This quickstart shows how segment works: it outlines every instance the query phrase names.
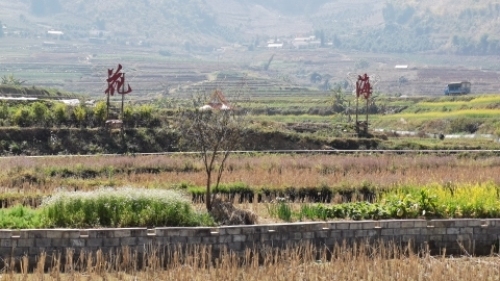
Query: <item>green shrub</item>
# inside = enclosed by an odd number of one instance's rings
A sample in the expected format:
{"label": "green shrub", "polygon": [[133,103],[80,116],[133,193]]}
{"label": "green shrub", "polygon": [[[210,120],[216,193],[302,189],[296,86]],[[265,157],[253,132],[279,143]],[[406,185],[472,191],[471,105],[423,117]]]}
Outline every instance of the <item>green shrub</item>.
{"label": "green shrub", "polygon": [[43,228],[43,217],[40,211],[36,210],[21,205],[17,205],[10,208],[4,209],[0,209],[0,229],[18,229],[39,228]]}
{"label": "green shrub", "polygon": [[287,222],[290,222],[292,219],[292,211],[289,205],[283,202],[279,202],[277,206],[277,212],[278,218]]}
{"label": "green shrub", "polygon": [[30,112],[32,120],[35,124],[44,125],[49,115],[49,110],[47,106],[44,103],[40,102],[36,102],[31,105],[31,108]]}
{"label": "green shrub", "polygon": [[273,203],[270,204],[266,206],[269,214],[271,217],[278,218],[284,221],[288,222],[292,221],[292,213],[293,213],[290,207],[287,203],[283,201],[277,200],[277,202]]}
{"label": "green shrub", "polygon": [[94,107],[94,112],[93,110],[94,119],[97,125],[99,126],[103,125],[107,117],[107,105],[105,101],[99,101]]}
{"label": "green shrub", "polygon": [[462,117],[464,118],[460,118],[452,119],[450,122],[450,129],[451,133],[462,133],[471,134],[476,133],[479,128],[483,122],[479,119],[475,118],[468,118]]}
{"label": "green shrub", "polygon": [[86,119],[87,111],[85,107],[81,105],[78,106],[73,108],[73,114],[75,119],[80,126],[84,126],[83,125]]}
{"label": "green shrub", "polygon": [[17,109],[12,116],[12,122],[17,125],[21,127],[26,127],[31,125],[31,113],[30,108],[29,108],[25,106],[21,106],[23,107],[18,107]]}
{"label": "green shrub", "polygon": [[60,124],[58,125],[65,123],[68,119],[67,106],[63,103],[56,103],[52,109],[53,117],[54,121],[55,119],[56,124]]}
{"label": "green shrub", "polygon": [[179,193],[171,190],[152,190],[125,187],[117,189],[106,188],[90,192],[61,192],[44,200],[42,206],[47,219],[47,225],[55,227],[147,227],[170,226],[196,226],[209,223],[206,215],[196,213],[192,209],[188,200]]}

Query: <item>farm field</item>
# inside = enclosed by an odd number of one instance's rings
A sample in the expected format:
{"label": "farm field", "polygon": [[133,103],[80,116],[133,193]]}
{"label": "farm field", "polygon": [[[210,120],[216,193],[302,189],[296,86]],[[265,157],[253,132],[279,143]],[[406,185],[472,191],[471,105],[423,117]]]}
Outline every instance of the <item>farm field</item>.
{"label": "farm field", "polygon": [[[360,153],[352,155],[234,155],[228,160],[220,185],[213,190],[216,196],[231,200],[238,207],[255,213],[261,223],[286,221],[344,219],[370,219],[396,217],[495,217],[500,215],[500,178],[498,174],[500,163],[497,157],[470,153],[451,155],[444,153],[433,155],[421,155],[417,153],[408,155],[389,154],[373,155]],[[3,168],[0,177],[2,192],[1,200],[3,208],[21,204],[38,208],[45,197],[65,191],[89,192],[99,190],[103,187],[109,187],[117,192],[125,188],[136,188],[142,190],[171,190],[179,193],[190,202],[193,209],[203,213],[206,176],[201,163],[196,156],[98,156],[94,157],[63,157],[39,158],[17,157],[0,159],[0,163]],[[433,199],[428,203],[421,203],[427,197]],[[401,206],[397,205],[399,201],[404,202]]]}
{"label": "farm field", "polygon": [[[138,46],[114,45],[99,45],[82,42],[71,43],[59,40],[56,45],[46,45],[43,40],[11,38],[4,38],[0,51],[0,76],[12,74],[26,81],[26,85],[61,89],[87,95],[93,98],[102,97],[105,86],[106,69],[115,67],[118,63],[122,64],[138,99],[151,99],[159,97],[185,97],[199,90],[222,87],[226,90],[242,88],[243,84],[253,96],[264,97],[320,97],[326,94],[324,85],[348,87],[347,73],[367,73],[381,77],[375,88],[376,92],[392,95],[417,96],[442,96],[445,85],[451,81],[467,79],[473,82],[473,93],[478,94],[492,93],[497,91],[498,76],[495,71],[482,70],[480,66],[491,64],[496,58],[469,56],[454,56],[422,55],[408,57],[397,54],[390,55],[340,51],[328,48],[296,50],[292,49],[275,50],[261,49],[249,51],[244,47],[225,46],[224,53],[213,51],[191,53],[180,51],[163,55],[160,47],[150,48]],[[402,71],[393,68],[402,61],[412,62],[411,67]],[[310,78],[315,72],[323,78],[318,82],[313,82]],[[356,67],[361,62],[368,62],[369,67],[363,68]],[[397,81],[402,75],[408,81],[402,84]],[[448,66],[465,63],[470,67],[461,66],[457,68]],[[19,48],[20,41],[24,47]],[[271,64],[266,67],[272,57]]]}
{"label": "farm field", "polygon": [[[215,196],[231,201],[235,207],[255,215],[257,224],[314,221],[399,219],[410,218],[488,218],[500,216],[500,163],[495,152],[472,152],[423,154],[417,151],[410,154],[389,153],[315,154],[299,154],[277,155],[259,152],[233,155],[228,159],[220,186],[212,186]],[[213,226],[218,224],[207,213],[204,202],[206,175],[199,157],[186,155],[145,156],[125,154],[113,156],[8,157],[0,159],[0,228],[73,228],[187,226]],[[498,276],[498,256],[477,258],[470,256],[456,258],[433,256],[426,252],[416,253],[386,245],[371,244],[356,249],[337,247],[333,253],[304,246],[279,252],[267,251],[258,261],[250,250],[241,258],[229,253],[220,255],[214,264],[202,249],[197,249],[182,258],[164,257],[158,251],[144,257],[128,253],[115,255],[99,252],[70,261],[54,257],[40,257],[37,264],[22,258],[0,270],[0,280],[234,280],[235,275],[241,280],[330,280],[332,275],[341,280],[434,279],[475,280]],[[208,65],[205,73],[190,72],[183,76],[173,72],[132,76],[131,81],[148,88],[146,95],[134,98],[134,102],[152,104],[157,116],[189,104],[188,93],[212,87],[221,79],[225,79],[228,90],[244,85],[246,92],[257,92],[259,96],[250,98],[251,126],[265,132],[277,131],[305,142],[317,143],[352,137],[353,102],[348,109],[346,101],[339,105],[343,110],[333,110],[336,101],[332,95],[293,84],[285,77],[258,75],[245,85],[244,76],[229,71],[222,75],[213,71],[214,65]],[[369,117],[374,139],[380,149],[498,149],[499,124],[498,119],[500,99],[495,95],[473,95],[461,97],[414,97],[398,98],[379,95],[372,105],[375,110]],[[90,97],[101,90],[96,76],[86,81],[76,81],[83,70],[88,75],[97,70],[83,69],[74,72],[68,64],[68,71],[56,77],[61,85],[93,89]],[[55,78],[49,69],[45,74],[27,72],[23,78],[35,81]],[[151,198],[99,197],[103,194],[148,194],[165,200]],[[171,78],[177,86],[154,85],[149,83],[161,76]],[[75,201],[60,201],[48,206],[47,202],[75,193]],[[17,144],[5,141],[2,145],[9,156]],[[91,59],[103,65],[117,57]],[[476,134],[475,138],[450,138],[446,136]],[[172,124],[172,118],[163,118],[159,127]],[[175,67],[197,62],[169,62]],[[135,61],[139,68],[141,58],[131,56],[125,58]],[[413,137],[400,135],[400,130],[415,133]],[[51,258],[49,268],[41,264]],[[112,216],[119,207],[121,216]],[[137,210],[137,205],[153,206]],[[437,138],[438,134],[447,134],[444,139]],[[169,196],[180,200],[172,203]],[[322,149],[329,146],[313,145]]]}
{"label": "farm field", "polygon": [[[298,187],[339,186],[346,185],[355,187],[367,184],[380,188],[387,188],[400,185],[424,185],[449,182],[469,184],[491,182],[500,183],[500,176],[497,172],[500,163],[497,157],[482,156],[474,153],[459,155],[447,155],[443,152],[439,155],[421,155],[416,152],[408,155],[386,154],[367,155],[361,152],[353,155],[270,155],[266,154],[242,155],[233,155],[228,161],[223,179],[223,184],[242,183],[254,189],[266,187],[281,189],[294,186]],[[0,173],[0,184],[4,193],[36,193],[46,195],[50,194],[59,188],[75,189],[88,191],[102,186],[137,186],[166,189],[183,186],[202,186],[205,182],[202,162],[194,156],[172,155],[158,156],[102,156],[88,157],[68,156],[40,158],[22,157],[0,158],[2,169]]]}

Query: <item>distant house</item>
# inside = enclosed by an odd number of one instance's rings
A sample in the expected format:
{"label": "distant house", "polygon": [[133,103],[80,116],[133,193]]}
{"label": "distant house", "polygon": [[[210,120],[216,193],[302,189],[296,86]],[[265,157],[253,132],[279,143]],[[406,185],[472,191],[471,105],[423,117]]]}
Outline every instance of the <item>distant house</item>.
{"label": "distant house", "polygon": [[51,30],[50,30],[46,32],[48,33],[46,34],[53,35],[60,36],[65,34],[61,31]]}
{"label": "distant house", "polygon": [[267,46],[268,48],[273,49],[278,49],[283,48],[283,43],[269,43]]}
{"label": "distant house", "polygon": [[314,36],[310,36],[306,37],[295,37],[292,44],[295,48],[301,48],[318,47],[321,45],[321,41],[320,40],[316,40],[316,37]]}
{"label": "distant house", "polygon": [[310,36],[306,37],[296,37],[294,38],[294,42],[306,42],[311,41],[315,39],[315,36]]}
{"label": "distant house", "polygon": [[56,30],[51,30],[47,31],[47,36],[54,39],[58,39],[62,37],[63,35],[64,37],[64,32]]}
{"label": "distant house", "polygon": [[103,44],[107,43],[107,38],[109,38],[110,34],[110,32],[103,30],[96,29],[92,29],[89,31],[89,35],[88,39],[89,43],[98,44]]}
{"label": "distant house", "polygon": [[307,43],[309,43],[309,47],[320,47],[321,45],[321,40],[312,40]]}

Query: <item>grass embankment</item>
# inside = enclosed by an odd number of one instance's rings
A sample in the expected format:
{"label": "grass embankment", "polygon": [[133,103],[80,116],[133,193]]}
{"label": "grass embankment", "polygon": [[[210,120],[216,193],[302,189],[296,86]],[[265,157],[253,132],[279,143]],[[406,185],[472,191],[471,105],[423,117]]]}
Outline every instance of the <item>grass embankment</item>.
{"label": "grass embankment", "polygon": [[[351,111],[350,122],[345,114],[347,104],[332,104],[332,98],[327,95],[323,98],[306,99],[295,97],[289,99],[273,98],[262,98],[249,105],[251,123],[248,127],[246,138],[241,143],[240,148],[246,150],[301,149],[446,149],[498,149],[498,143],[494,138],[500,131],[500,122],[496,118],[500,112],[500,98],[493,96],[476,96],[396,99],[380,96],[371,108],[369,119],[371,129],[382,129],[412,131],[418,133],[416,137],[401,137],[396,134],[371,132],[376,136],[370,139],[356,138],[354,126],[354,111]],[[100,129],[103,123],[102,114],[104,107],[102,102],[95,107],[82,106],[74,108],[55,102],[0,102],[0,134],[2,138],[0,145],[0,155],[86,154],[107,153],[131,153],[173,151],[186,151],[195,149],[176,132],[175,106],[189,109],[188,100],[171,101],[159,99],[154,101],[152,106],[126,106],[126,136],[124,145],[119,133]],[[438,134],[469,134],[472,133],[491,133],[493,137],[478,139],[438,139]],[[364,121],[365,115],[362,111],[359,118]],[[49,90],[42,90],[48,95],[52,95]],[[428,135],[434,133],[434,138]]]}
{"label": "grass embankment", "polygon": [[[377,139],[382,139],[376,146],[381,149],[498,149],[498,144],[494,138],[500,135],[500,123],[497,117],[500,113],[500,98],[496,95],[474,95],[446,97],[421,97],[399,98],[389,97],[380,95],[370,107],[369,121],[371,129],[383,129],[387,131],[408,131],[413,132],[417,135],[404,137],[389,133],[374,133]],[[278,99],[266,99],[258,100],[251,105],[253,126],[263,131],[277,131],[299,136],[307,136],[310,141],[320,140],[327,146],[330,139],[349,138],[355,131],[353,125],[355,117],[355,110],[354,101],[351,102],[350,119],[346,114],[350,106],[344,101],[337,101],[332,97],[310,99],[292,98],[286,101]],[[457,134],[489,134],[493,137],[468,139],[440,139],[438,135]],[[360,120],[365,120],[365,106],[360,106]],[[329,145],[338,149],[336,145]]]}
{"label": "grass embankment", "polygon": [[78,98],[82,96],[72,93],[53,88],[27,87],[20,85],[6,85],[2,84],[0,87],[0,96],[17,97],[26,97],[47,98]]}
{"label": "grass embankment", "polygon": [[500,97],[497,95],[469,95],[465,96],[461,96],[430,98],[411,98],[399,100],[391,99],[381,99],[379,103],[389,108],[394,107],[403,108],[395,114],[375,115],[370,116],[373,127],[397,130],[422,131],[431,133],[456,134],[464,133],[467,134],[471,133],[494,134],[499,135],[500,129],[500,124],[497,117],[500,113]]}
{"label": "grass embankment", "polygon": [[19,205],[4,210],[0,209],[0,228],[51,228],[55,227],[70,228],[131,227],[181,226],[213,225],[213,221],[208,214],[194,211],[188,199],[177,192],[170,190],[150,190],[126,187],[118,189],[107,188],[89,192],[58,192],[44,199],[42,205],[36,209]]}
{"label": "grass embankment", "polygon": [[[429,97],[419,97],[397,98],[380,95],[370,107],[369,120],[373,127],[397,130],[404,130],[417,131],[423,129],[433,132],[448,134],[453,133],[463,133],[469,131],[461,131],[462,128],[451,126],[442,126],[439,122],[450,123],[457,119],[463,119],[470,122],[479,122],[482,127],[477,129],[480,133],[495,133],[498,124],[495,119],[500,112],[500,97],[496,95],[476,95]],[[345,113],[349,106],[346,101],[336,101],[332,96],[323,98],[310,99],[296,98],[289,98],[285,100],[277,98],[270,99],[262,98],[252,102],[250,106],[253,120],[269,124],[273,122],[286,123],[301,123],[308,122],[338,124],[345,123],[347,119]],[[359,108],[361,121],[365,119],[364,99]],[[351,103],[351,118],[353,121],[355,114],[354,99]]]}

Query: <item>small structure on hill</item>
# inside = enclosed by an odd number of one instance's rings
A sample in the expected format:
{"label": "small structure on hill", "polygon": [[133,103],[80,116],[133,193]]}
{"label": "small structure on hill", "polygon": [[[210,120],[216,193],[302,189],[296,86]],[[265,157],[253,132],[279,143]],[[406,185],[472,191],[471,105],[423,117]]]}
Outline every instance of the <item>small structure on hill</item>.
{"label": "small structure on hill", "polygon": [[209,102],[205,105],[199,108],[199,109],[203,111],[210,110],[232,110],[233,108],[229,103],[221,90],[215,90],[211,97],[210,98]]}
{"label": "small structure on hill", "polygon": [[448,84],[444,91],[445,96],[452,95],[462,95],[471,93],[471,82],[465,81],[461,81],[459,82],[453,82]]}

